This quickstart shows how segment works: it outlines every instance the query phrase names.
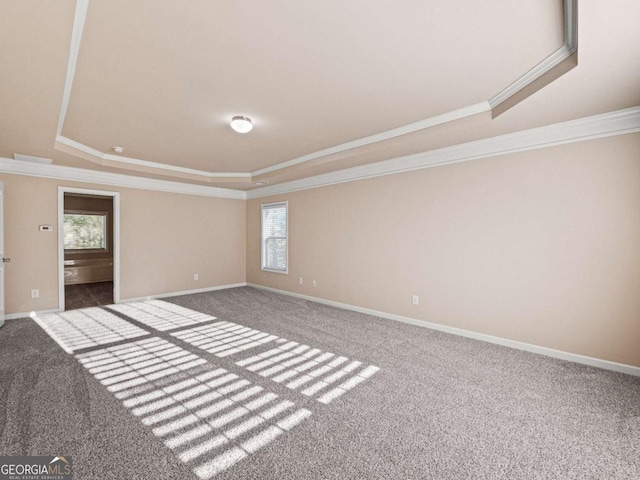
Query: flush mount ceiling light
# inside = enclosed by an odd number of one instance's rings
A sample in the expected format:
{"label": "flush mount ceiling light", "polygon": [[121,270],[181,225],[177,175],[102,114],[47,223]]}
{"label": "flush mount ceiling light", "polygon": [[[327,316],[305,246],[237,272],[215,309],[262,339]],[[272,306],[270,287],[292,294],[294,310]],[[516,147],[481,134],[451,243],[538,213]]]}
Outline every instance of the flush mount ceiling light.
{"label": "flush mount ceiling light", "polygon": [[119,146],[113,146],[112,149],[115,153],[120,154],[122,154],[124,152],[124,148]]}
{"label": "flush mount ceiling light", "polygon": [[246,133],[250,131],[253,127],[252,122],[250,118],[245,116],[234,116],[231,121],[230,125],[235,132],[242,133]]}

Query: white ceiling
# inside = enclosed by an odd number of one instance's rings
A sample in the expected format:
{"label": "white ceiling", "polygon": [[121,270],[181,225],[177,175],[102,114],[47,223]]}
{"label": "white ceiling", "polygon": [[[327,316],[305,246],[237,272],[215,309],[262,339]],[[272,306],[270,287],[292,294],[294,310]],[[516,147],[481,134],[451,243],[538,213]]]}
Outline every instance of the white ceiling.
{"label": "white ceiling", "polygon": [[[323,2],[272,1],[144,0],[50,0],[11,0],[0,3],[0,60],[0,103],[5,114],[0,119],[0,157],[11,157],[15,153],[51,158],[54,164],[238,189],[255,188],[254,181],[284,182],[588,116],[640,105],[640,35],[634,19],[640,18],[640,3],[635,0],[582,0],[579,13],[579,62],[547,86],[532,85],[531,95],[494,119],[488,101],[566,44],[566,14],[561,0],[501,0],[446,2],[431,0]],[[255,129],[244,136],[231,131],[228,121],[238,113],[253,118]],[[124,155],[114,155],[111,146],[124,146]]]}

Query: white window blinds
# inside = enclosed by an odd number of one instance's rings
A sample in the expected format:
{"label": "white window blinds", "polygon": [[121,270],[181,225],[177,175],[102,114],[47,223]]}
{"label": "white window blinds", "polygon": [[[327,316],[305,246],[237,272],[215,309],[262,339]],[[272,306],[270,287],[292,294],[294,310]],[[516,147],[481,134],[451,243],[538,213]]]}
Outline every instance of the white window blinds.
{"label": "white window blinds", "polygon": [[288,265],[288,230],[287,213],[288,205],[286,201],[282,203],[266,204],[262,205],[261,213],[262,217],[262,269],[282,273],[287,273]]}

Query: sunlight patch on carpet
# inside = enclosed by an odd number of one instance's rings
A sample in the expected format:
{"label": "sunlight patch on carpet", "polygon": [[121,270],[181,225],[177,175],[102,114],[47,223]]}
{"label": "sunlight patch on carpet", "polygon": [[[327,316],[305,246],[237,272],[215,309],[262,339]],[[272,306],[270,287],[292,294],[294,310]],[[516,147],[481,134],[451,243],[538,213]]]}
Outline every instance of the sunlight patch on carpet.
{"label": "sunlight patch on carpet", "polygon": [[296,407],[295,402],[286,399],[203,359],[163,339],[151,338],[76,355],[79,362],[118,399],[128,411],[163,441],[165,445],[201,479],[209,479],[249,457],[304,421],[313,414],[310,410]]}
{"label": "sunlight patch on carpet", "polygon": [[183,341],[199,348],[218,357],[224,357],[263,345],[270,342],[277,340],[277,336],[255,330],[241,325],[226,321],[222,321],[209,325],[201,326],[173,333],[171,335]]}
{"label": "sunlight patch on carpet", "polygon": [[31,318],[54,340],[69,354],[82,349],[98,346],[148,335],[148,333],[113,314],[99,307],[92,307],[83,309],[57,313],[43,314],[33,314]]}
{"label": "sunlight patch on carpet", "polygon": [[362,362],[333,354],[307,345],[302,345],[297,342],[290,341],[282,343],[277,347],[262,353],[237,361],[236,365],[243,367],[275,382],[285,384],[287,388],[294,390],[300,389],[303,395],[314,397],[323,404],[328,404],[371,377],[380,370],[378,366],[370,365],[363,368]]}
{"label": "sunlight patch on carpet", "polygon": [[160,331],[165,331],[180,327],[202,323],[216,320],[215,317],[167,302],[160,300],[142,301],[110,305],[108,308],[124,315],[145,325]]}

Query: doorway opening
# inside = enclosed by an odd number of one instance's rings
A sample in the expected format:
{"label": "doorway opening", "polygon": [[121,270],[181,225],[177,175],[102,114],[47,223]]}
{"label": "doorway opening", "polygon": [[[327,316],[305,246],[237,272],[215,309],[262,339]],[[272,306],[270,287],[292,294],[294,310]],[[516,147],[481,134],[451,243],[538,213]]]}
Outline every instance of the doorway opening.
{"label": "doorway opening", "polygon": [[119,302],[118,273],[118,218],[119,197],[117,193],[90,190],[59,187],[59,307],[61,311],[112,304]]}

